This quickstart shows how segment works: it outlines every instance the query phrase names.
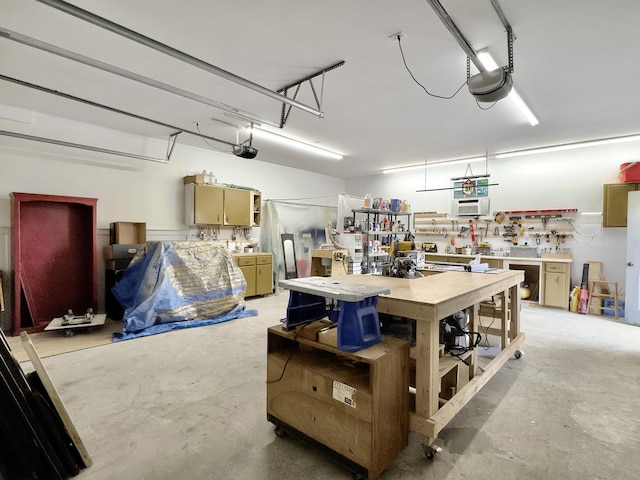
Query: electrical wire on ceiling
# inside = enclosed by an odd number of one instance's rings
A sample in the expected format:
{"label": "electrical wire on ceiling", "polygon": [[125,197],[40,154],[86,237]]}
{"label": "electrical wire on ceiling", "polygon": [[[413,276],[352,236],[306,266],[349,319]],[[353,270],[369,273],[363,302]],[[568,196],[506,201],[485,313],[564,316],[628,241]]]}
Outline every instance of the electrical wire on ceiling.
{"label": "electrical wire on ceiling", "polygon": [[[454,98],[462,89],[467,83],[466,80],[452,95],[448,96],[444,96],[431,93],[423,84],[418,81],[407,64],[405,55],[402,47],[401,40],[401,36],[399,33],[396,37],[404,65],[414,82],[418,84],[428,95],[433,97],[448,100]],[[497,102],[493,102],[490,106],[486,107],[482,107],[477,99],[476,102],[477,106],[482,110],[488,110],[494,107]],[[467,59],[467,64],[469,63],[469,59]],[[469,64],[466,68],[469,69]]]}
{"label": "electrical wire on ceiling", "polygon": [[415,83],[419,85],[428,95],[433,97],[448,100],[454,98],[466,84],[466,79],[462,84],[453,94],[449,96],[445,96],[439,95],[429,92],[427,88],[423,84],[418,81],[407,64],[404,52],[402,47],[401,40],[401,36],[399,33],[396,37],[399,47],[403,62],[406,69]]}
{"label": "electrical wire on ceiling", "polygon": [[220,148],[215,146],[206,140],[205,136],[201,132],[199,127],[199,123],[196,122],[195,124],[197,132],[200,134],[200,138],[209,146],[213,149],[224,153],[233,153],[229,150],[222,149]]}

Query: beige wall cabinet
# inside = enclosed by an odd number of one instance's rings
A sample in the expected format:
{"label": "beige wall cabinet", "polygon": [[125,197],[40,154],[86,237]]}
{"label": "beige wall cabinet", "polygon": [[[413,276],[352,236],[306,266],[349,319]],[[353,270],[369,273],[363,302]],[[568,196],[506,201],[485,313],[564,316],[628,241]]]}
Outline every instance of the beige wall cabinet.
{"label": "beige wall cabinet", "polygon": [[615,184],[605,184],[603,187],[603,227],[627,227],[627,216],[628,192],[638,190],[639,183],[619,183]]}
{"label": "beige wall cabinet", "polygon": [[208,185],[202,185],[190,184],[185,186],[185,225],[219,225],[223,223],[224,188],[216,187]]}
{"label": "beige wall cabinet", "polygon": [[253,210],[252,191],[240,189],[224,189],[224,225],[235,226],[253,226]]}
{"label": "beige wall cabinet", "polygon": [[570,264],[564,263],[555,263],[543,262],[544,278],[544,291],[542,301],[542,305],[556,307],[567,308],[569,300],[570,286]]}
{"label": "beige wall cabinet", "polygon": [[272,271],[272,253],[255,253],[253,254],[234,254],[233,256],[244,275],[247,283],[247,288],[245,297],[270,294],[273,292]]}
{"label": "beige wall cabinet", "polygon": [[259,226],[261,214],[261,193],[252,190],[228,188],[222,186],[198,184],[185,184],[185,224],[190,226],[195,225],[209,225],[242,226],[248,227]]}

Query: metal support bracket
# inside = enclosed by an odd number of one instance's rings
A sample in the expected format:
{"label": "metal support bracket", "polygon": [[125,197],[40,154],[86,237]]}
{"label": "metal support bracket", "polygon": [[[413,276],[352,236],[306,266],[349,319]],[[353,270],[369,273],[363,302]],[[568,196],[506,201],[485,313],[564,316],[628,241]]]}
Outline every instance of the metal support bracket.
{"label": "metal support bracket", "polygon": [[[301,87],[305,82],[309,82],[316,104],[317,109],[321,112],[319,116],[323,117],[322,107],[324,90],[324,79],[326,73],[339,67],[345,64],[345,60],[325,68],[302,79],[288,85],[278,90],[277,93],[281,94],[288,98],[288,91],[291,89],[296,88],[292,98],[294,100],[296,99]],[[285,103],[282,103],[281,114],[280,128],[284,127],[289,116],[292,106]],[[322,75],[322,84],[319,99],[313,82],[313,79]]]}
{"label": "metal support bracket", "polygon": [[167,148],[166,161],[168,163],[172,154],[178,135],[182,133],[182,131],[179,131],[169,136],[168,144]]}

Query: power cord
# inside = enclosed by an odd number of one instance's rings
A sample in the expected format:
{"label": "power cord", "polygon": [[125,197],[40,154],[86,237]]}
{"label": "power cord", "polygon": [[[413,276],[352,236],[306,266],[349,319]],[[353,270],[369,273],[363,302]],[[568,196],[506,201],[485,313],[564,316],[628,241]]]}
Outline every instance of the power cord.
{"label": "power cord", "polygon": [[451,96],[443,96],[431,93],[428,89],[417,80],[412,72],[408,66],[406,60],[401,43],[401,35],[397,35],[396,38],[397,38],[400,51],[404,65],[406,69],[415,83],[419,85],[428,95],[433,97],[448,100],[454,98],[466,84],[466,80]]}
{"label": "power cord", "polygon": [[[214,150],[226,153],[232,153],[232,152],[222,149],[213,145],[209,142],[203,137],[200,137],[204,142]],[[195,123],[196,128],[199,134],[202,135],[202,133],[199,128],[199,124],[197,123]]]}
{"label": "power cord", "polygon": [[308,323],[298,328],[292,340],[291,347],[287,360],[286,360],[281,373],[278,379],[274,380],[267,380],[266,383],[269,384],[276,383],[282,380],[283,378],[288,364],[296,350],[296,340],[300,332],[311,323]]}
{"label": "power cord", "polygon": [[485,351],[491,348],[491,345],[488,338],[488,332],[494,323],[496,318],[496,310],[494,297],[492,297],[492,303],[493,301],[492,309],[493,311],[491,323],[487,326],[485,327],[479,322],[478,321],[480,329],[484,331],[485,336],[485,340],[483,344],[483,347]]}

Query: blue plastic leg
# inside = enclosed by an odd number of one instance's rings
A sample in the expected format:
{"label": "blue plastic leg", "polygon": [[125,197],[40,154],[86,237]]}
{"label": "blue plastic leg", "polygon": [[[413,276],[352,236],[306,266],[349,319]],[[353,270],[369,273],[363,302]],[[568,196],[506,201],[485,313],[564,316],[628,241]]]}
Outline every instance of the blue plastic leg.
{"label": "blue plastic leg", "polygon": [[327,316],[326,301],[324,297],[296,291],[291,290],[287,311],[286,321],[285,324],[287,328],[293,328],[297,326],[315,321],[323,318]]}
{"label": "blue plastic leg", "polygon": [[359,302],[354,302],[338,301],[339,311],[337,324],[337,346],[339,350],[349,352],[354,352],[371,346],[380,342],[383,337],[380,332],[380,323],[376,307],[378,296],[371,296]]}

